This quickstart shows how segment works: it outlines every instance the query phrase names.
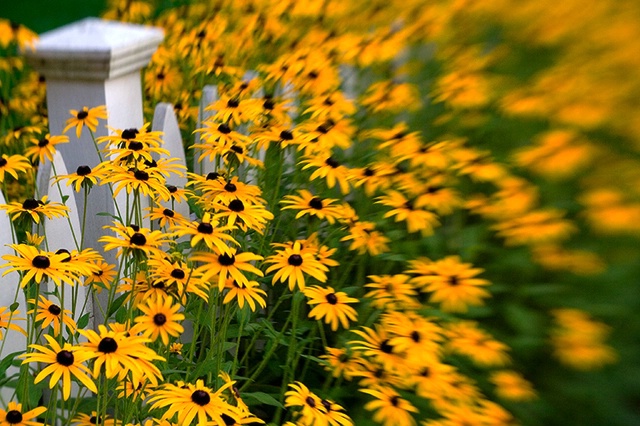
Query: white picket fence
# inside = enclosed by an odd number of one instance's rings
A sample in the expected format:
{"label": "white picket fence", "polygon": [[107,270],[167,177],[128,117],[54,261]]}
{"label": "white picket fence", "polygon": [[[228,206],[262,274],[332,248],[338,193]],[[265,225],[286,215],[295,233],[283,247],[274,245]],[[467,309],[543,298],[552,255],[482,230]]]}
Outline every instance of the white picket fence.
{"label": "white picket fence", "polygon": [[[24,52],[30,64],[46,78],[50,134],[61,135],[70,110],[106,105],[109,119],[101,122],[93,137],[108,136],[110,128],[118,129],[139,128],[143,126],[142,88],[140,71],[147,64],[163,38],[162,29],[89,18],[43,34],[33,49]],[[81,232],[79,207],[84,205],[83,192],[76,193],[63,182],[59,185],[53,184],[54,168],[57,175],[68,174],[84,164],[94,168],[100,161],[91,136],[85,129],[79,139],[72,130],[66,133],[71,143],[59,145],[53,164],[46,162],[40,166],[37,179],[38,197],[47,195],[50,201],[62,202],[63,198],[70,209],[69,218],[45,220],[45,228],[50,252],[62,248],[69,250],[76,249]],[[115,214],[117,205],[124,209],[126,194],[123,190],[114,201],[106,186],[94,186],[89,194],[83,246],[101,250],[102,244],[97,241],[105,233],[104,226],[112,225],[112,217],[100,213]],[[167,103],[160,103],[155,108],[151,130],[163,132],[164,148],[185,167],[186,161],[183,142],[173,106]],[[17,292],[21,317],[25,315],[27,309],[22,292],[18,292],[18,274],[12,273],[0,278],[0,306],[10,306]],[[25,337],[12,330],[2,330],[4,343],[0,360],[8,354],[25,350]],[[13,253],[8,244],[13,243],[8,216],[0,210],[0,255]],[[219,99],[216,86],[204,86],[200,106],[199,123],[210,117],[213,111],[205,111],[205,107]],[[194,172],[203,174],[214,169],[209,161],[198,162],[199,152],[194,155]],[[89,327],[103,322],[100,312],[90,301],[87,306],[91,319]],[[186,178],[171,175],[166,184],[184,187],[187,182]],[[173,206],[178,213],[188,217],[189,211],[186,202]],[[102,253],[108,263],[118,263],[113,252]],[[2,388],[1,396],[6,402],[11,396],[12,389]],[[82,301],[89,295],[85,288],[81,288],[79,297]],[[347,77],[353,79],[353,73],[345,69]],[[18,369],[12,368],[6,373],[14,374]],[[81,313],[75,312],[74,316],[77,321]],[[99,300],[104,307],[107,300]],[[197,143],[200,137],[198,132],[195,137]],[[346,86],[353,86],[352,79]],[[0,204],[4,202],[0,192]]]}
{"label": "white picket fence", "polygon": [[[144,125],[140,71],[147,64],[163,38],[162,29],[89,18],[43,34],[33,50],[24,51],[27,61],[46,78],[50,135],[61,135],[70,110],[106,105],[109,118],[101,123],[93,137],[107,136],[109,132],[106,126],[119,129],[140,128]],[[81,234],[80,207],[84,205],[84,194],[75,192],[63,182],[59,185],[53,184],[54,169],[58,176],[75,171],[80,165],[96,166],[100,161],[91,136],[85,129],[79,139],[72,130],[66,133],[71,143],[60,145],[52,164],[47,161],[39,167],[37,182],[38,198],[47,195],[52,202],[64,202],[70,209],[69,218],[45,219],[44,224],[49,251],[76,249]],[[101,213],[115,214],[116,205],[124,208],[126,195],[124,191],[114,200],[106,186],[94,186],[89,194],[83,246],[101,250],[102,244],[97,241],[105,232],[104,225],[112,225],[112,218]],[[164,147],[186,167],[186,159],[181,136],[172,105],[163,103],[156,106],[151,129],[164,132]],[[18,291],[18,273],[10,273],[0,278],[0,306],[10,306],[18,294],[20,317],[24,317],[28,308],[22,291]],[[24,352],[26,340],[18,331],[2,329],[2,350],[0,360],[15,352]],[[13,243],[9,218],[4,211],[0,211],[0,255],[15,253],[8,245]],[[87,309],[91,317],[89,328],[105,320],[89,300]],[[171,176],[166,183],[184,188],[187,178]],[[1,387],[0,396],[5,401],[12,400],[13,388]],[[115,252],[101,252],[107,262],[116,263]],[[188,216],[188,206],[184,203],[174,206],[179,213]],[[80,287],[79,300],[85,300],[89,295],[85,288]],[[17,367],[7,369],[7,375],[17,374]],[[210,102],[216,98],[209,96],[202,102]],[[25,328],[25,321],[13,321]],[[74,318],[78,321],[80,313],[74,311]],[[64,308],[71,309],[70,299]],[[210,87],[204,92],[215,94]],[[0,203],[5,204],[1,192]],[[42,291],[53,291],[49,288]]]}

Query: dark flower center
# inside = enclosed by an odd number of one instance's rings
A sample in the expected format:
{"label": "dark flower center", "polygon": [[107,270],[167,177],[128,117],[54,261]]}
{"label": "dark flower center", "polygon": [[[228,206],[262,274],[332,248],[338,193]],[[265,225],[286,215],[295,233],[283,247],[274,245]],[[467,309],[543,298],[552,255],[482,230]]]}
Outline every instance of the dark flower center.
{"label": "dark flower center", "polygon": [[234,264],[235,262],[235,256],[232,255],[230,256],[226,254],[220,254],[218,258],[219,263],[224,266],[230,266]]}
{"label": "dark flower center", "polygon": [[177,269],[173,269],[170,275],[174,278],[177,279],[181,279],[185,278],[186,275],[184,271],[180,269],[176,268]]}
{"label": "dark flower center", "polygon": [[380,349],[383,353],[390,354],[391,354],[393,350],[393,346],[389,344],[389,340],[387,339],[385,339],[380,345]]}
{"label": "dark flower center", "polygon": [[93,424],[97,424],[100,420],[100,417],[95,416],[91,416],[89,420],[89,423]]}
{"label": "dark flower center", "polygon": [[155,315],[154,314],[153,321],[156,326],[160,326],[164,325],[167,321],[167,319],[165,315],[161,313],[159,313]]}
{"label": "dark flower center", "polygon": [[236,145],[232,145],[234,146],[231,146],[230,150],[238,154],[242,154],[244,151],[242,147]]}
{"label": "dark flower center", "polygon": [[31,199],[27,199],[23,202],[22,207],[23,209],[28,210],[32,210],[40,206],[40,203],[37,201],[39,200]]}
{"label": "dark flower center", "polygon": [[52,314],[57,316],[60,315],[61,311],[61,309],[58,305],[52,304],[47,308],[48,310],[48,312]]}
{"label": "dark flower center", "polygon": [[330,106],[334,105],[334,103],[330,97],[327,97],[323,102],[324,105],[326,106]]}
{"label": "dark flower center", "polygon": [[227,426],[231,426],[236,424],[236,420],[224,413],[222,413],[221,416],[222,419]]}
{"label": "dark flower center", "polygon": [[172,185],[167,185],[167,188],[170,193],[174,193],[178,191],[178,188],[176,186]]}
{"label": "dark flower center", "polygon": [[323,208],[323,204],[321,199],[317,197],[313,197],[309,202],[309,206],[313,208],[313,209],[320,210]]}
{"label": "dark flower center", "polygon": [[142,181],[146,181],[149,179],[149,175],[147,172],[140,170],[136,170],[134,173],[134,177],[138,180]]}
{"label": "dark flower center", "polygon": [[165,282],[163,281],[155,281],[152,285],[153,288],[158,289],[164,289],[165,287]]}
{"label": "dark flower center", "polygon": [[291,140],[293,139],[293,135],[291,131],[287,130],[284,130],[280,132],[280,138],[283,140]]}
{"label": "dark flower center", "polygon": [[138,129],[132,128],[130,129],[126,129],[122,131],[121,136],[122,139],[131,140],[129,139],[134,139],[139,132]]}
{"label": "dark flower center", "polygon": [[89,114],[88,111],[82,110],[77,113],[77,119],[79,120],[83,120],[88,117]]}
{"label": "dark flower center", "polygon": [[207,180],[216,180],[219,176],[220,178],[220,174],[216,172],[211,172],[207,174],[206,179]]}
{"label": "dark flower center", "polygon": [[91,169],[89,166],[85,165],[82,165],[78,167],[76,172],[78,176],[85,176],[90,174],[92,170]]}
{"label": "dark flower center", "polygon": [[218,127],[218,131],[223,134],[229,134],[231,131],[230,127],[226,124],[220,124]]}
{"label": "dark flower center", "polygon": [[132,235],[130,239],[130,243],[134,245],[141,246],[145,245],[147,241],[145,236],[142,234],[138,232],[137,232]]}
{"label": "dark flower center", "polygon": [[335,294],[334,293],[330,293],[325,296],[325,297],[328,303],[332,305],[336,305],[338,301],[338,300]]}
{"label": "dark flower center", "polygon": [[49,267],[50,265],[50,261],[48,257],[43,255],[38,255],[33,258],[32,262],[32,266],[33,266],[40,269],[45,269]]}
{"label": "dark flower center", "polygon": [[324,399],[320,402],[322,402],[322,404],[326,410],[328,412],[332,411],[331,406],[332,406],[331,402]]}
{"label": "dark flower center", "polygon": [[161,81],[165,79],[165,74],[163,72],[159,72],[156,77],[157,77],[157,79]]}
{"label": "dark flower center", "polygon": [[4,158],[0,158],[0,167],[3,167],[7,165],[8,161]]}
{"label": "dark flower center", "polygon": [[393,139],[403,139],[406,135],[406,133],[404,132],[399,132],[393,136]]}
{"label": "dark flower center", "polygon": [[213,232],[213,226],[209,223],[203,222],[198,225],[197,230],[199,233],[208,234],[212,234]]}
{"label": "dark flower center", "polygon": [[229,99],[227,103],[227,107],[232,108],[237,108],[239,105],[239,100],[236,98],[231,98],[233,99]]}
{"label": "dark flower center", "polygon": [[12,410],[8,412],[7,413],[5,419],[9,424],[19,424],[22,422],[23,418],[22,413],[16,410]]}
{"label": "dark flower center", "polygon": [[163,211],[163,215],[169,217],[174,217],[174,213],[173,210],[169,209],[164,209]]}
{"label": "dark flower center", "polygon": [[428,367],[424,367],[419,373],[420,376],[423,377],[429,377],[430,373],[430,369]]}
{"label": "dark flower center", "polygon": [[367,167],[364,171],[364,175],[368,177],[374,176],[375,174],[374,170],[370,169],[372,168]]}
{"label": "dark flower center", "polygon": [[448,282],[450,286],[455,286],[459,285],[459,281],[457,276],[451,276],[450,278],[449,276]]}
{"label": "dark flower center", "polygon": [[100,342],[98,346],[98,351],[107,354],[116,352],[118,348],[118,344],[117,343],[113,338],[109,337],[104,337]]}
{"label": "dark flower center", "polygon": [[68,262],[71,260],[71,256],[69,251],[66,249],[63,248],[56,251],[55,254],[65,254],[67,255],[65,258],[61,259],[61,262]]}
{"label": "dark flower center", "polygon": [[192,393],[191,398],[192,402],[193,402],[201,406],[207,405],[209,403],[211,399],[209,393],[205,391],[201,390],[197,390]]}
{"label": "dark flower center", "polygon": [[138,232],[140,229],[140,227],[138,225],[134,224],[130,224],[129,226],[134,232]]}
{"label": "dark flower center", "polygon": [[389,402],[395,407],[397,407],[399,403],[399,400],[397,396],[393,396],[390,400]]}
{"label": "dark flower center", "polygon": [[294,255],[290,255],[288,259],[288,264],[294,266],[300,266],[303,262],[303,260],[301,256],[297,254],[292,254]]}
{"label": "dark flower center", "polygon": [[74,354],[69,351],[65,350],[61,350],[61,351],[57,353],[56,358],[57,363],[62,365],[66,367],[73,365],[74,361]]}
{"label": "dark flower center", "polygon": [[417,343],[420,342],[421,338],[420,334],[419,332],[414,330],[410,335],[411,339],[415,342]]}
{"label": "dark flower center", "polygon": [[311,407],[314,408],[315,408],[316,404],[315,400],[310,396],[308,396],[305,400],[306,404]]}
{"label": "dark flower center", "polygon": [[268,97],[270,98],[266,98],[263,104],[263,108],[267,110],[273,110],[275,106],[275,103],[272,98]]}
{"label": "dark flower center", "polygon": [[318,72],[314,71],[312,71],[308,73],[308,77],[311,79],[317,79],[319,75]]}
{"label": "dark flower center", "polygon": [[338,161],[337,161],[331,157],[330,157],[325,160],[325,163],[329,166],[333,168],[337,168],[340,165]]}
{"label": "dark flower center", "polygon": [[328,120],[316,128],[317,131],[324,134],[328,133],[333,127],[335,124],[332,120]]}
{"label": "dark flower center", "polygon": [[224,186],[224,190],[228,192],[235,192],[237,189],[236,185],[230,182],[229,182]]}
{"label": "dark flower center", "polygon": [[229,209],[235,212],[240,212],[244,210],[244,205],[241,200],[237,199],[233,199],[229,204]]}
{"label": "dark flower center", "polygon": [[133,151],[138,151],[144,148],[142,142],[136,141],[130,141],[127,148]]}

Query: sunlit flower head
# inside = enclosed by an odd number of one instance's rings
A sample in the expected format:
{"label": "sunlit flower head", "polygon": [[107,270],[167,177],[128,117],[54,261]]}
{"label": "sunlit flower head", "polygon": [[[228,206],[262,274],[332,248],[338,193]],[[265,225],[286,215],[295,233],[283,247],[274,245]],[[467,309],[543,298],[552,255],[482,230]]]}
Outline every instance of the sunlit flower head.
{"label": "sunlit flower head", "polygon": [[70,110],[69,112],[72,117],[67,120],[63,133],[65,133],[70,129],[75,127],[76,131],[76,136],[79,140],[83,128],[86,127],[92,132],[96,132],[98,124],[99,119],[107,120],[107,113],[106,106],[103,105],[91,108],[85,106],[80,110]]}

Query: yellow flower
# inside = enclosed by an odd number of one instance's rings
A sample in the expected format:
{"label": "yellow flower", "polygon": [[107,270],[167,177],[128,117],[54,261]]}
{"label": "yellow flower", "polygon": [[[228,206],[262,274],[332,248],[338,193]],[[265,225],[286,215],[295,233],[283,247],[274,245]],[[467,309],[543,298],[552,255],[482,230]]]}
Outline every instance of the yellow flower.
{"label": "yellow flower", "polygon": [[35,378],[35,384],[41,381],[46,377],[51,375],[49,386],[51,389],[59,383],[62,378],[63,399],[66,400],[70,398],[71,384],[71,376],[77,378],[86,388],[97,394],[97,388],[94,382],[89,378],[90,370],[82,363],[93,357],[91,353],[79,347],[66,343],[62,346],[51,336],[45,334],[44,336],[48,343],[49,347],[38,345],[30,345],[31,348],[40,352],[32,352],[20,356],[26,359],[22,363],[38,362],[48,364]]}
{"label": "yellow flower", "polygon": [[371,411],[376,411],[373,415],[373,420],[385,426],[414,426],[416,422],[410,413],[418,413],[418,409],[409,402],[400,396],[393,388],[387,387],[382,387],[377,389],[360,389],[361,392],[366,393],[372,396],[376,399],[365,404],[364,409]]}
{"label": "yellow flower", "polygon": [[11,175],[14,179],[18,180],[18,172],[25,173],[32,168],[32,167],[27,158],[21,155],[13,155],[9,156],[3,153],[0,157],[0,183],[4,182],[5,174]]}
{"label": "yellow flower", "polygon": [[66,125],[62,132],[65,133],[70,129],[74,127],[76,128],[76,138],[80,138],[83,127],[87,127],[91,132],[96,132],[98,124],[98,119],[107,119],[107,115],[106,106],[105,105],[89,108],[85,106],[80,110],[70,110],[69,113],[73,116],[66,121]]}
{"label": "yellow flower", "polygon": [[14,402],[9,402],[6,410],[1,408],[0,409],[0,423],[3,426],[10,426],[14,425],[19,426],[44,426],[44,423],[31,420],[36,420],[48,409],[45,407],[38,407],[26,412],[22,412],[22,405]]}
{"label": "yellow flower", "polygon": [[134,321],[136,324],[129,332],[133,334],[140,332],[145,336],[149,337],[152,341],[156,341],[159,336],[165,346],[169,344],[169,336],[178,337],[185,329],[177,322],[184,320],[185,316],[177,311],[181,308],[180,304],[173,304],[173,297],[160,295],[154,299],[149,299],[144,303],[139,304],[137,307],[144,315],[136,317]]}
{"label": "yellow flower", "polygon": [[315,305],[308,315],[311,318],[319,320],[324,319],[326,324],[330,324],[333,331],[338,330],[338,323],[342,324],[345,329],[349,329],[349,320],[353,321],[357,321],[357,314],[355,309],[346,304],[351,303],[357,303],[358,299],[349,297],[343,292],[337,292],[331,287],[310,286],[305,289],[304,293],[309,299],[307,303],[312,306]]}
{"label": "yellow flower", "polygon": [[277,271],[272,278],[272,283],[278,281],[283,282],[288,281],[288,285],[291,292],[297,286],[303,291],[305,288],[305,281],[304,274],[310,275],[321,282],[326,282],[327,279],[326,272],[328,268],[317,260],[313,254],[308,252],[301,252],[302,248],[300,242],[296,242],[290,247],[286,247],[282,250],[277,251],[275,255],[270,256],[266,258],[265,263],[274,263],[266,271],[267,274],[273,271]]}
{"label": "yellow flower", "polygon": [[496,394],[502,398],[514,401],[528,401],[536,398],[536,394],[530,382],[526,380],[518,373],[514,371],[502,370],[491,373],[489,380],[496,386]]}

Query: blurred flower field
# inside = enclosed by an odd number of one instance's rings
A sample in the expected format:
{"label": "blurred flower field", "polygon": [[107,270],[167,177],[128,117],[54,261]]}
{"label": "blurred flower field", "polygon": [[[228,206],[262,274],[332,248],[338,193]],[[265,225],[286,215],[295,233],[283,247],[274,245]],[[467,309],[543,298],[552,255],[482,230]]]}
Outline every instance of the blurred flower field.
{"label": "blurred flower field", "polygon": [[[36,171],[60,146],[103,127],[110,112],[103,105],[79,105],[69,113],[63,134],[49,135],[45,79],[29,68],[21,54],[38,36],[26,26],[0,17],[0,185],[12,227],[0,231],[11,238],[13,254],[2,256],[0,282],[16,276],[28,305],[0,306],[0,338],[18,330],[28,341],[22,353],[7,353],[0,339],[0,386],[15,390],[0,402],[0,425],[236,425],[363,426],[634,425],[640,422],[640,152],[640,3],[628,0],[605,0],[589,5],[573,0],[473,1],[257,0],[161,1],[112,0],[103,18],[162,27],[166,37],[143,74],[145,122],[160,101],[174,105],[190,167],[185,170],[163,146],[162,135],[149,127],[109,129],[109,136],[94,137],[101,164],[66,164],[71,174],[57,176],[53,184],[70,186],[90,199],[95,186],[108,186],[113,195],[127,194],[127,211],[119,211],[96,247],[86,247],[81,229],[75,242],[48,241],[43,222],[68,215],[69,207],[36,194]],[[79,286],[107,300],[101,323],[89,329],[87,303],[75,297]],[[220,97],[206,108],[208,119],[197,122],[204,85],[216,85]],[[186,187],[166,185],[171,175],[187,176]],[[187,204],[191,215],[180,215],[176,206]],[[65,297],[73,299],[73,310],[63,309]]]}

